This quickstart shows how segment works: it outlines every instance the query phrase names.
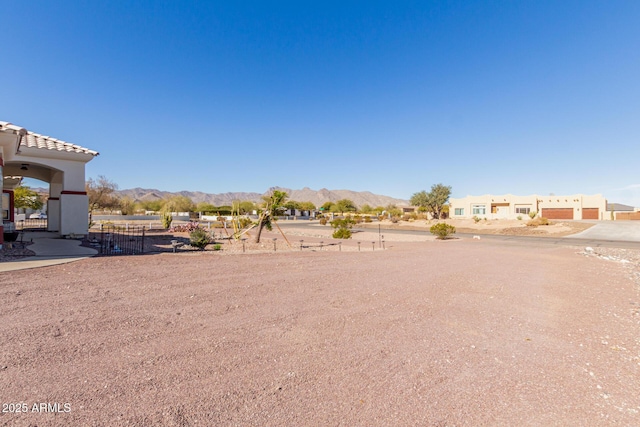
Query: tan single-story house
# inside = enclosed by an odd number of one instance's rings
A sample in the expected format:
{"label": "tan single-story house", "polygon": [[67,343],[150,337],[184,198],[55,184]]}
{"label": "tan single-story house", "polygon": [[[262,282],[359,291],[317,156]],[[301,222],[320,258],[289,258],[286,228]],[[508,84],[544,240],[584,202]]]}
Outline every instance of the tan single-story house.
{"label": "tan single-story house", "polygon": [[464,198],[451,198],[449,212],[450,218],[465,218],[510,219],[527,218],[534,211],[536,215],[551,219],[581,220],[586,219],[605,220],[610,218],[607,212],[607,200],[601,195],[584,195],[580,194],[567,196],[558,196],[554,195],[544,196],[539,195],[519,196],[508,194],[501,195],[468,196]]}
{"label": "tan single-story house", "polygon": [[47,203],[48,231],[58,232],[61,236],[88,234],[88,198],[85,188],[85,164],[99,154],[95,151],[47,136],[35,133],[7,122],[0,121],[0,186],[2,190],[0,201],[0,210],[2,214],[2,225],[0,225],[0,248],[2,247],[4,227],[10,228],[14,222],[14,190],[21,182],[23,177],[33,178],[49,183],[49,197]]}

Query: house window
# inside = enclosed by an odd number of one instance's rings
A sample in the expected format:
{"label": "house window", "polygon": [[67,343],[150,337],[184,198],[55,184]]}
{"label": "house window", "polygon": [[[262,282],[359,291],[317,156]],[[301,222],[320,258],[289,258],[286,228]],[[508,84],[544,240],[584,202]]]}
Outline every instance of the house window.
{"label": "house window", "polygon": [[460,216],[464,215],[464,208],[456,208],[454,209],[454,213],[456,216]]}
{"label": "house window", "polygon": [[516,214],[524,214],[528,215],[530,212],[530,208],[528,207],[516,207],[515,210]]}
{"label": "house window", "polygon": [[475,215],[485,215],[486,213],[486,205],[472,205],[472,214]]}

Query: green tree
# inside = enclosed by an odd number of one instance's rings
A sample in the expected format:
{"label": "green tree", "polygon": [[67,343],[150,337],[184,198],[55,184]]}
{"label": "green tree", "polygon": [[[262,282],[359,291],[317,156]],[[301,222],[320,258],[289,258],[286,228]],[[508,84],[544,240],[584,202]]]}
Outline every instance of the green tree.
{"label": "green tree", "polygon": [[424,207],[435,219],[440,219],[443,213],[443,209],[449,199],[451,192],[451,186],[445,186],[440,183],[438,184],[432,185],[430,193],[428,193],[424,190],[413,194],[409,202],[414,206]]}
{"label": "green tree", "polygon": [[191,199],[185,196],[181,196],[177,195],[169,198],[164,201],[163,210],[169,212],[193,212],[195,209],[195,205]]}
{"label": "green tree", "polygon": [[332,211],[332,207],[336,204],[328,200],[328,202],[326,202],[321,206],[321,210],[325,211],[323,212],[328,212]]}
{"label": "green tree", "polygon": [[258,221],[258,229],[255,240],[256,243],[260,243],[261,235],[263,229],[272,230],[272,222],[276,220],[276,217],[286,202],[288,195],[286,192],[277,190],[272,190],[271,194],[264,196],[262,208]]}
{"label": "green tree", "polygon": [[373,213],[373,208],[369,205],[368,204],[364,204],[361,208],[360,211],[365,214],[370,214],[372,211]]}
{"label": "green tree", "polygon": [[41,197],[38,193],[27,186],[17,186],[14,191],[14,204],[15,208],[29,209],[36,210],[41,210],[44,204]]}
{"label": "green tree", "polygon": [[303,210],[312,211],[310,210],[315,210],[316,208],[315,204],[310,201],[304,201],[306,202],[301,202],[301,209]]}
{"label": "green tree", "polygon": [[288,200],[283,206],[284,208],[289,210],[292,209],[294,210],[299,209],[297,210],[301,209],[301,203],[293,200]]}
{"label": "green tree", "polygon": [[357,208],[354,203],[354,202],[349,199],[341,199],[336,202],[337,211],[341,213],[348,212],[354,212],[358,209]]}
{"label": "green tree", "polygon": [[212,213],[216,211],[216,207],[212,204],[205,202],[199,202],[196,206],[196,210],[197,212],[201,212],[205,214]]}
{"label": "green tree", "polygon": [[157,212],[161,210],[162,208],[163,202],[160,198],[155,200],[149,200],[143,201],[141,202],[141,206],[144,210],[149,211]]}
{"label": "green tree", "polygon": [[133,215],[135,211],[136,205],[135,201],[130,197],[126,196],[119,199],[119,206],[121,211],[123,215]]}
{"label": "green tree", "polygon": [[402,215],[402,210],[398,208],[395,204],[388,204],[384,209],[389,216],[394,217],[398,217]]}
{"label": "green tree", "polygon": [[241,214],[252,214],[254,210],[258,209],[257,208],[256,204],[254,202],[250,201],[240,201],[238,207]]}
{"label": "green tree", "polygon": [[225,205],[221,206],[219,206],[215,208],[217,214],[222,216],[223,215],[232,215],[233,213],[233,206]]}

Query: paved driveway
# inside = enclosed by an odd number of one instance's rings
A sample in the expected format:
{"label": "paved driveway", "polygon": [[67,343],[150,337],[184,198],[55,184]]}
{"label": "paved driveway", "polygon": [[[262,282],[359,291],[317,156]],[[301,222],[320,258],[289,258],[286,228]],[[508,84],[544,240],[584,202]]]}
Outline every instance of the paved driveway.
{"label": "paved driveway", "polygon": [[582,232],[567,237],[582,239],[608,240],[623,241],[627,241],[640,242],[640,221],[597,221],[594,226]]}

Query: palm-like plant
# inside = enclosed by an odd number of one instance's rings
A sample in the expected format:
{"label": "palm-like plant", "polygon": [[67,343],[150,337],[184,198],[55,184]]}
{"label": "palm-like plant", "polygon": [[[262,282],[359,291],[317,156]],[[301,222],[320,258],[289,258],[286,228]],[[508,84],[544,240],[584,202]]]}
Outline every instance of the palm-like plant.
{"label": "palm-like plant", "polygon": [[258,221],[258,229],[255,242],[259,244],[262,231],[265,228],[270,231],[272,230],[272,222],[276,220],[276,216],[286,202],[289,195],[285,192],[277,190],[272,190],[270,194],[263,197],[264,202],[262,208]]}

